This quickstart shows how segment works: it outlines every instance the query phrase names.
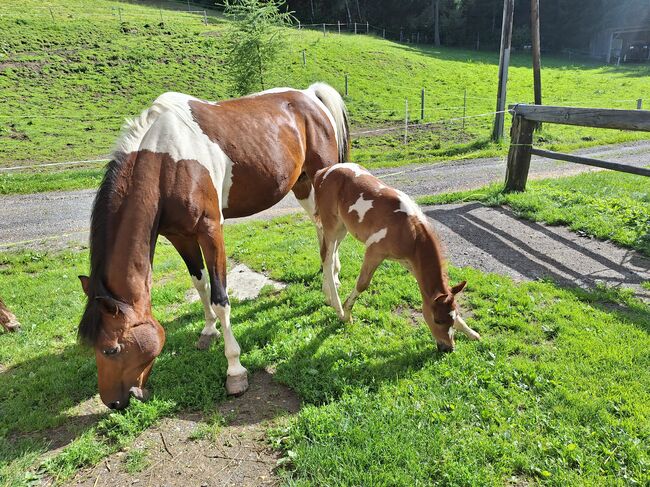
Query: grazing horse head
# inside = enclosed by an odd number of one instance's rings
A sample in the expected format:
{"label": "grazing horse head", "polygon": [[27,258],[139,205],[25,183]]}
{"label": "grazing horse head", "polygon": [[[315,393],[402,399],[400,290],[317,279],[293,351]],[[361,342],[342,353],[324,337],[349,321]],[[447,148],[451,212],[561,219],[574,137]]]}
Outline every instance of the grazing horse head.
{"label": "grazing horse head", "polygon": [[476,332],[467,326],[460,314],[460,311],[455,299],[456,295],[462,291],[466,285],[466,280],[450,288],[449,292],[445,293],[439,293],[430,299],[425,300],[423,304],[423,313],[437,344],[438,350],[442,352],[449,352],[455,349],[454,332],[456,330],[460,331],[468,336],[468,338],[476,340],[480,339],[480,335]]}
{"label": "grazing horse head", "polygon": [[241,98],[214,103],[177,93],[165,93],[137,118],[127,124],[95,198],[91,219],[90,250],[90,276],[80,278],[88,301],[78,329],[80,339],[95,349],[100,397],[111,408],[125,408],[131,396],[144,400],[148,394],[144,388],[156,357],[160,354],[165,338],[164,330],[152,315],[151,304],[152,263],[157,237],[162,234],[172,243],[186,264],[203,305],[206,323],[197,346],[204,350],[220,335],[215,325],[220,321],[228,367],[226,373],[226,390],[231,395],[242,394],[248,387],[247,370],[240,364],[240,349],[230,325],[230,305],[226,288],[226,259],[222,227],[224,219],[247,216],[271,207],[292,190],[313,221],[317,222],[312,183],[316,171],[343,161],[349,151],[349,129],[345,104],[335,89],[317,82],[306,90],[276,89]]}
{"label": "grazing horse head", "polygon": [[84,291],[88,298],[88,303],[79,328],[80,338],[94,348],[98,373],[98,384],[100,396],[105,405],[112,409],[123,409],[128,405],[131,396],[144,401],[148,396],[148,391],[144,388],[152,368],[154,360],[160,353],[165,341],[165,333],[163,327],[148,313],[137,313],[134,307],[111,296],[101,283],[92,283],[88,276],[79,276]]}

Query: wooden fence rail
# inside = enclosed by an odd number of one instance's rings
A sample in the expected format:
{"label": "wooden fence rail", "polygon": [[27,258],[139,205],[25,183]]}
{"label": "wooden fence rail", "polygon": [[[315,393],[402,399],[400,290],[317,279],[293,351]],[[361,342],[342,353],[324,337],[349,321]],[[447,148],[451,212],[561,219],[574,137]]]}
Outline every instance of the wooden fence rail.
{"label": "wooden fence rail", "polygon": [[642,168],[584,157],[537,149],[533,147],[533,133],[538,123],[550,123],[600,128],[642,131],[650,132],[650,111],[644,110],[624,110],[568,107],[529,105],[515,105],[510,107],[513,114],[513,122],[511,130],[511,143],[508,159],[505,184],[505,191],[525,191],[532,154],[554,159],[593,166],[645,176],[650,176],[650,169]]}

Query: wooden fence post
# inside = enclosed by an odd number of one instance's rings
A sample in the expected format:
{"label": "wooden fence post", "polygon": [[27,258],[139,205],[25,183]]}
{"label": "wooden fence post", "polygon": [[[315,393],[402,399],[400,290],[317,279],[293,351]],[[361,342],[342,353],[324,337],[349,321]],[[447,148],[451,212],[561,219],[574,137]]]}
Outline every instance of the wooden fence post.
{"label": "wooden fence post", "polygon": [[386,32],[385,27],[382,31],[382,38],[385,39],[385,36]]}
{"label": "wooden fence post", "polygon": [[536,126],[536,122],[526,120],[523,116],[519,115],[515,113],[511,130],[511,144],[508,156],[504,192],[525,191],[530,165],[533,135]]}
{"label": "wooden fence post", "polygon": [[324,37],[326,34],[326,27],[325,23],[322,24],[323,30]]}
{"label": "wooden fence post", "polygon": [[345,95],[347,98],[348,94],[348,74],[345,74]]}
{"label": "wooden fence post", "polygon": [[421,90],[421,120],[424,120],[425,114],[425,90],[423,87]]}
{"label": "wooden fence post", "polygon": [[366,22],[366,34],[370,33],[369,32],[369,22]]}
{"label": "wooden fence post", "polygon": [[341,20],[337,21],[338,33],[339,34],[341,34],[341,25],[340,21]]}
{"label": "wooden fence post", "polygon": [[405,116],[404,137],[404,144],[406,145],[408,142],[408,126],[409,116],[408,103],[408,99],[405,99]]}
{"label": "wooden fence post", "polygon": [[357,32],[357,24],[358,23],[354,22],[354,33],[356,36]]}
{"label": "wooden fence post", "polygon": [[639,110],[643,109],[643,99],[638,99],[637,102],[637,109]]}
{"label": "wooden fence post", "polygon": [[306,49],[305,51],[303,48],[302,53],[303,66],[306,66]]}

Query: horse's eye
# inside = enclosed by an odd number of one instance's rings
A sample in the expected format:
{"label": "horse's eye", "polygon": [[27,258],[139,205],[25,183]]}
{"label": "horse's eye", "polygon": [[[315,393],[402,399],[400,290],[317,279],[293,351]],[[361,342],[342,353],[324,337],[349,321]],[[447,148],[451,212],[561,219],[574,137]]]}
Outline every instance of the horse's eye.
{"label": "horse's eye", "polygon": [[116,346],[116,347],[103,350],[103,354],[109,356],[111,356],[117,354],[120,350],[119,344],[118,346]]}

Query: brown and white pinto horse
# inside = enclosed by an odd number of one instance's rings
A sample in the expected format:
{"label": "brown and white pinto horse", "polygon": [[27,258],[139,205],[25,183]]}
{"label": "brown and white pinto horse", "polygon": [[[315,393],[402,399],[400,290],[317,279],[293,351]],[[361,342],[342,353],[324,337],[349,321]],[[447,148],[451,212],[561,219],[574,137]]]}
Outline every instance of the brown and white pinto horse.
{"label": "brown and white pinto horse", "polygon": [[[400,261],[415,277],[419,286],[423,302],[423,314],[440,351],[453,351],[455,345],[453,329],[458,329],[471,339],[480,340],[480,335],[467,326],[460,314],[455,297],[465,286],[465,281],[450,288],[439,242],[430,224],[419,208],[406,194],[385,185],[358,164],[344,163],[320,170],[316,175],[314,183],[316,203],[323,230],[321,253],[323,265],[323,289],[328,303],[332,305],[342,320],[349,321],[352,308],[360,293],[366,290],[378,265],[385,259]],[[334,258],[340,244],[348,231],[366,246],[363,264],[354,289],[342,306],[339,298],[336,284],[338,271]]]}
{"label": "brown and white pinto horse", "polygon": [[17,320],[14,314],[10,312],[2,300],[0,298],[0,324],[6,331],[11,332],[16,332],[20,330],[20,324]]}
{"label": "brown and white pinto horse", "polygon": [[125,408],[131,395],[142,400],[147,394],[143,388],[165,341],[165,331],[152,315],[150,297],[154,248],[159,234],[168,238],[184,260],[203,304],[206,322],[198,344],[199,348],[207,348],[218,335],[215,321],[220,320],[228,363],[226,389],[229,394],[241,394],[248,388],[247,371],[240,363],[240,349],[231,329],[229,300],[226,291],[226,260],[222,225],[224,219],[250,215],[270,207],[292,190],[311,218],[316,219],[312,182],[316,171],[346,159],[349,149],[349,131],[344,101],[334,89],[319,82],[305,90],[277,89],[237,99],[213,103],[176,93],[163,94],[138,118],[127,124],[96,196],[91,219],[90,254],[91,264],[90,277],[80,276],[88,301],[79,326],[79,337],[95,349],[100,397],[109,408]]}

